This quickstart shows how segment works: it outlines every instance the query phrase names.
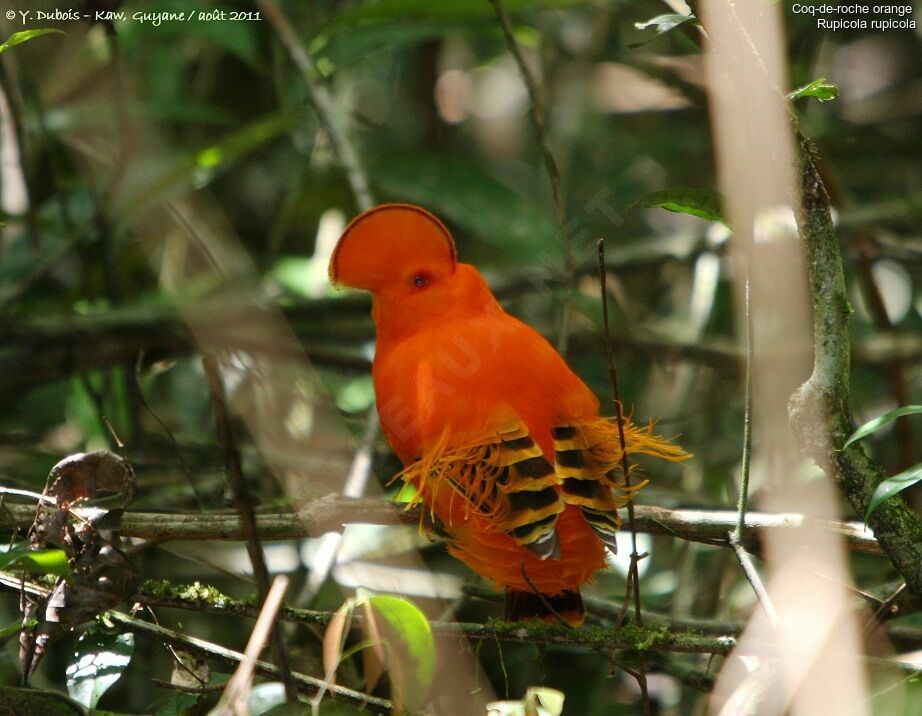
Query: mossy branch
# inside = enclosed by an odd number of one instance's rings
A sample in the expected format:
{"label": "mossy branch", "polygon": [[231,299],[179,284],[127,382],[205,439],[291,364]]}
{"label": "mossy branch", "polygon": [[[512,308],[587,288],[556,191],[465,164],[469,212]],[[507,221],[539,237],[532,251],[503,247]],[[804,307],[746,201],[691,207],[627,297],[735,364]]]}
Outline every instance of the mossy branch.
{"label": "mossy branch", "polygon": [[[507,623],[493,621],[483,624],[447,622],[430,622],[433,633],[441,637],[551,645],[563,645],[591,649],[684,653],[726,654],[737,644],[736,637],[742,630],[743,624],[735,622],[720,623],[708,620],[676,620],[648,611],[644,614],[651,623],[641,626],[629,622],[614,632],[610,626],[586,626],[576,629],[562,627],[558,625],[529,622]],[[150,580],[141,585],[135,598],[136,602],[152,607],[164,607],[255,619],[260,609],[256,604],[230,598],[215,588],[197,583],[190,585],[175,585],[165,580],[157,581]],[[277,615],[280,620],[321,628],[330,622],[333,612],[283,607]],[[903,648],[916,649],[922,642],[922,630],[890,624],[887,628],[887,636]],[[617,612],[617,605],[605,604],[602,610],[611,617]],[[591,611],[604,603],[589,599],[587,603]],[[361,622],[355,621],[353,627],[358,628]],[[713,633],[719,626],[723,633]],[[901,669],[899,664],[887,663]],[[918,666],[910,671],[919,672]]]}
{"label": "mossy branch", "polygon": [[[526,622],[491,622],[485,624],[446,622],[430,622],[432,632],[438,636],[482,640],[573,646],[604,649],[726,654],[736,645],[736,638],[731,635],[706,635],[693,630],[675,630],[662,623],[644,626],[629,623],[614,631],[609,627],[585,626],[576,630],[553,624]],[[253,618],[258,615],[259,606],[227,597],[212,587],[200,585],[174,585],[166,581],[148,581],[143,584],[135,598],[138,603],[153,607],[166,607]],[[279,618],[285,621],[311,626],[325,626],[333,616],[331,612],[283,607],[279,612]]]}
{"label": "mossy branch", "polygon": [[[798,222],[806,253],[812,300],[814,340],[814,368],[810,379],[792,396],[789,407],[791,421],[802,447],[840,488],[858,514],[864,514],[875,489],[886,476],[858,443],[839,451],[854,427],[848,409],[850,366],[850,346],[848,330],[849,306],[838,239],[831,215],[829,198],[815,163],[815,150],[806,138],[800,136],[802,204]],[[922,597],[922,523],[901,498],[895,497],[882,504],[871,517],[870,524],[879,543],[905,581],[914,597]]]}

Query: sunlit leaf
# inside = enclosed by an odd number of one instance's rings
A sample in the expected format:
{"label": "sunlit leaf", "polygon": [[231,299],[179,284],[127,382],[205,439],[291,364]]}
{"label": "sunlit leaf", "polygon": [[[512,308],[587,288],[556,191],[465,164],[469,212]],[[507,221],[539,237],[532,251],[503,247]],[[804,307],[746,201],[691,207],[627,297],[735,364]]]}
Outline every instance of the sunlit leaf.
{"label": "sunlit leaf", "polygon": [[922,463],[919,463],[896,475],[886,479],[878,485],[870,501],[864,518],[866,522],[881,504],[898,493],[922,481]]}
{"label": "sunlit leaf", "polygon": [[30,550],[26,543],[18,543],[12,547],[0,546],[0,569],[12,570],[17,569],[23,569],[29,572],[54,575],[69,578],[71,574],[66,553],[59,549]]}
{"label": "sunlit leaf", "polygon": [[371,609],[382,643],[386,646],[388,671],[394,688],[393,700],[396,708],[413,713],[425,703],[435,673],[435,649],[433,636],[427,619],[415,605],[402,598],[385,595],[377,595],[359,600],[366,608],[366,619]]}
{"label": "sunlit leaf", "polygon": [[809,83],[789,93],[787,96],[788,100],[794,101],[806,97],[811,97],[816,99],[821,102],[832,100],[838,98],[838,86],[828,83],[825,78],[820,78]]}
{"label": "sunlit leaf", "polygon": [[722,199],[718,193],[709,189],[689,187],[675,187],[648,194],[632,203],[632,207],[639,208],[661,208],[678,213],[684,213],[711,221],[719,222],[727,225],[721,210]]}
{"label": "sunlit leaf", "polygon": [[848,439],[843,446],[843,450],[853,443],[873,433],[898,418],[904,416],[914,414],[922,414],[922,405],[911,405],[897,408],[889,411],[867,422],[858,428]]}
{"label": "sunlit leaf", "polygon": [[0,47],[0,54],[15,46],[44,35],[53,34],[67,35],[63,31],[53,28],[43,28],[41,29],[35,29],[17,32],[12,34]]}
{"label": "sunlit leaf", "polygon": [[79,637],[73,661],[67,668],[67,688],[70,696],[90,709],[94,709],[100,698],[120,677],[131,661],[134,648],[134,635],[130,633],[121,633],[98,622]]}
{"label": "sunlit leaf", "polygon": [[671,14],[662,14],[644,22],[638,22],[634,24],[635,28],[639,30],[644,30],[648,28],[654,28],[657,34],[663,34],[689,21],[697,21],[693,15]]}
{"label": "sunlit leaf", "polygon": [[637,43],[630,44],[629,48],[637,48],[646,44],[659,36],[669,32],[677,27],[689,22],[697,24],[697,19],[694,15],[670,14],[662,14],[644,22],[638,22],[633,25],[638,30],[645,30],[651,28],[655,29],[655,34],[648,39]]}

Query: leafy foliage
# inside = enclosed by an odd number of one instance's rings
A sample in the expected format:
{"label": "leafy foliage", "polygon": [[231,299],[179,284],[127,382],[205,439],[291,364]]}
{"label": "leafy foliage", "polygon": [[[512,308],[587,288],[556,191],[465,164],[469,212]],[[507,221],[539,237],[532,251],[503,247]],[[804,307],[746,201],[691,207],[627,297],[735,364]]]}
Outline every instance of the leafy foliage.
{"label": "leafy foliage", "polygon": [[[922,462],[882,481],[875,489],[864,516],[865,523],[883,502],[922,481]],[[854,443],[871,435],[897,419],[905,416],[922,414],[922,405],[910,405],[893,409],[867,422],[858,428],[847,440],[843,446],[843,450]]]}

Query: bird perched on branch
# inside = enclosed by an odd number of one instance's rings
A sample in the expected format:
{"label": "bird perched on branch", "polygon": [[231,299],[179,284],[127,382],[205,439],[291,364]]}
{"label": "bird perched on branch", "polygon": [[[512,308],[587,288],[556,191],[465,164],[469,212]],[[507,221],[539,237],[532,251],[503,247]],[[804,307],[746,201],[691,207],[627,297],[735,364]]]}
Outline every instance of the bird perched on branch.
{"label": "bird perched on branch", "polygon": [[[575,626],[586,616],[578,588],[605,564],[605,545],[613,550],[620,521],[617,513],[646,482],[627,486],[621,467],[622,449],[615,420],[599,416],[599,400],[537,331],[504,312],[474,266],[458,262],[454,241],[442,222],[424,209],[409,204],[388,204],[366,211],[349,223],[332,254],[329,272],[332,283],[371,291],[377,336],[373,375],[378,409],[385,437],[405,466],[398,477],[415,486],[415,498],[449,533],[449,551],[479,574],[506,588],[506,620],[560,618]],[[624,420],[626,451],[675,460],[687,457],[681,449],[654,435],[651,426],[639,427]]]}

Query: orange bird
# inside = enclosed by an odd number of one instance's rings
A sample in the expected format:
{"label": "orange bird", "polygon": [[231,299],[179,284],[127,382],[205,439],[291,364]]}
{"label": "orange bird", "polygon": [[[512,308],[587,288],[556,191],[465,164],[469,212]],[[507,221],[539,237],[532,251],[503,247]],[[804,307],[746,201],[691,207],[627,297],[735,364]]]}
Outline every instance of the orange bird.
{"label": "orange bird", "polygon": [[[334,250],[328,272],[332,283],[371,291],[377,336],[373,373],[378,408],[385,437],[405,466],[398,476],[415,487],[417,497],[448,533],[450,552],[479,574],[506,588],[506,620],[562,618],[574,627],[586,616],[578,588],[605,564],[605,546],[615,549],[615,534],[621,524],[617,512],[646,481],[626,487],[620,465],[621,447],[615,420],[599,416],[599,400],[537,331],[504,312],[474,266],[458,262],[454,241],[442,222],[424,209],[409,204],[388,204],[366,211],[350,222]],[[626,450],[676,461],[686,456],[681,449],[626,421]]]}

